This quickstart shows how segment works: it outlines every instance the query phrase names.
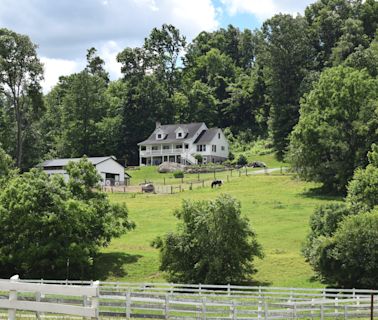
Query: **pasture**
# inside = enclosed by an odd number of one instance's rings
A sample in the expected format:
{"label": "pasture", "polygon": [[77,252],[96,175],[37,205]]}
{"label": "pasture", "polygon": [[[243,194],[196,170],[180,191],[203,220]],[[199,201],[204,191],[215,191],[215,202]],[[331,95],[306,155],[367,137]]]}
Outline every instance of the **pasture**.
{"label": "pasture", "polygon": [[[316,206],[329,201],[337,201],[341,199],[318,195],[314,190],[318,185],[296,180],[293,176],[278,172],[268,175],[235,176],[219,188],[212,189],[208,187],[195,189],[174,194],[146,194],[114,193],[109,195],[112,201],[128,205],[130,217],[137,225],[135,230],[118,239],[114,239],[109,247],[105,249],[96,264],[98,271],[95,275],[101,280],[115,280],[135,282],[164,282],[164,275],[158,270],[159,262],[158,251],[150,246],[151,241],[156,237],[175,230],[177,221],[172,212],[179,207],[184,199],[201,200],[214,199],[219,193],[228,193],[240,200],[242,207],[242,213],[249,218],[251,225],[257,233],[258,241],[262,244],[265,255],[264,260],[255,260],[255,265],[258,271],[253,277],[253,284],[294,287],[322,287],[323,285],[313,279],[314,274],[301,255],[300,250],[308,229],[308,219]],[[132,172],[142,175],[157,169],[151,167]],[[154,173],[157,179],[158,174]]]}

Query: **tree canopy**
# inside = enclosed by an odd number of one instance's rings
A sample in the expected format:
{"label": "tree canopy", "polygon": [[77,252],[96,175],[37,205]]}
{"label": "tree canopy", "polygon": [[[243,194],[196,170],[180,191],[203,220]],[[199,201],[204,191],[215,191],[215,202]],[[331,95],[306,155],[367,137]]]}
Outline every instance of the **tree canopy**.
{"label": "tree canopy", "polygon": [[113,237],[117,237],[134,227],[133,223],[128,220],[128,211],[124,205],[111,204],[106,195],[97,189],[99,178],[96,170],[88,160],[84,159],[75,163],[70,163],[67,169],[70,178],[66,184],[61,176],[49,176],[38,169],[33,169],[29,172],[14,176],[0,192],[0,228],[2,236],[0,240],[0,271],[2,278],[7,278],[16,273],[25,278],[66,279],[91,279],[91,268],[94,258],[101,247],[107,246]]}
{"label": "tree canopy", "polygon": [[255,257],[263,258],[261,245],[257,242],[255,232],[250,228],[248,220],[241,215],[240,202],[228,195],[224,194],[211,201],[184,201],[181,208],[173,213],[181,222],[176,233],[168,233],[164,237],[155,239],[153,245],[160,250],[161,270],[166,272],[168,281],[188,283],[207,283],[212,284],[239,283],[248,282],[256,271],[253,265],[253,261]]}

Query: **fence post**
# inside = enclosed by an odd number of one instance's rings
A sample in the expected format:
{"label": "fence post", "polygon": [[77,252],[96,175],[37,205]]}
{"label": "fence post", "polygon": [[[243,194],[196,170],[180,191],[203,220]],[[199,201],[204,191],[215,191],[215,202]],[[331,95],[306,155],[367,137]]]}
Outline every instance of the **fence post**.
{"label": "fence post", "polygon": [[259,296],[258,305],[258,313],[257,315],[258,319],[261,319],[262,303],[261,299],[260,301],[261,297],[262,296]]}
{"label": "fence post", "polygon": [[179,186],[179,191],[181,194],[182,189],[181,184]]}
{"label": "fence post", "polygon": [[246,165],[245,167],[245,172],[246,176],[248,176],[247,167]]}
{"label": "fence post", "polygon": [[[9,301],[17,301],[17,291],[14,290],[10,290],[9,293]],[[9,309],[8,312],[8,319],[11,320],[15,320],[16,318],[16,309]],[[15,275],[10,278],[11,283],[12,282],[17,282],[19,279],[19,275]]]}
{"label": "fence post", "polygon": [[[40,302],[41,300],[41,292],[36,292],[36,302]],[[36,314],[36,318],[39,320],[41,319],[40,314],[41,316],[40,312],[37,311]]]}
{"label": "fence post", "polygon": [[129,319],[131,318],[131,295],[130,288],[127,289],[126,298],[126,318]]}
{"label": "fence post", "polygon": [[192,190],[192,182],[190,182],[190,189],[188,190]]}
{"label": "fence post", "polygon": [[163,180],[165,182],[163,182],[165,186],[166,182],[166,178],[164,177]]}
{"label": "fence post", "polygon": [[92,285],[92,286],[96,288],[96,296],[92,296],[91,307],[96,310],[95,311],[96,316],[94,317],[97,319],[99,319],[99,281],[94,281]]}
{"label": "fence post", "polygon": [[213,172],[214,176],[214,181],[216,178],[216,173],[215,168]]}
{"label": "fence post", "polygon": [[235,301],[232,301],[232,319],[235,320],[237,319],[237,309]]}
{"label": "fence post", "polygon": [[270,319],[268,317],[268,305],[266,301],[264,304],[264,319],[266,320]]}
{"label": "fence post", "polygon": [[239,178],[241,175],[241,170],[239,168]]}
{"label": "fence post", "polygon": [[227,295],[230,296],[231,294],[231,288],[230,283],[228,283],[227,288]]}
{"label": "fence post", "polygon": [[206,186],[204,185],[205,183],[204,179],[203,181],[202,179],[202,187]]}
{"label": "fence post", "polygon": [[206,297],[203,297],[202,300],[202,319],[205,320],[206,318]]}
{"label": "fence post", "polygon": [[168,319],[169,317],[169,296],[167,293],[165,297],[165,302],[164,311],[165,319]]}
{"label": "fence post", "polygon": [[173,194],[173,186],[171,184],[171,194]]}
{"label": "fence post", "polygon": [[347,319],[348,317],[347,309],[347,305],[344,305],[344,319]]}
{"label": "fence post", "polygon": [[320,306],[320,320],[324,320],[324,306],[322,303]]}

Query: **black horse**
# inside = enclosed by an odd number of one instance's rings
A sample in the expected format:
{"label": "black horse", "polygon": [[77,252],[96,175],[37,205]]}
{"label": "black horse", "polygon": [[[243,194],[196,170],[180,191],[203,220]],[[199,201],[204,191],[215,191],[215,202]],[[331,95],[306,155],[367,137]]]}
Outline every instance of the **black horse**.
{"label": "black horse", "polygon": [[217,186],[222,186],[223,182],[222,180],[213,180],[211,184],[211,188],[213,188]]}

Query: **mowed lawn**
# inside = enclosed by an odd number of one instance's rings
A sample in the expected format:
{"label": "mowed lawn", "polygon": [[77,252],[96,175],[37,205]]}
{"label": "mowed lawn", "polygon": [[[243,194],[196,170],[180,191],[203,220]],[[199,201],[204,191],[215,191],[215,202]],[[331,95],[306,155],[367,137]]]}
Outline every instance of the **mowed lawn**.
{"label": "mowed lawn", "polygon": [[265,257],[262,261],[258,259],[254,262],[259,272],[252,277],[256,284],[278,286],[301,287],[319,287],[323,285],[313,279],[314,274],[301,255],[300,250],[308,229],[308,220],[315,207],[328,201],[337,201],[337,199],[319,196],[311,190],[317,185],[299,181],[288,175],[273,174],[267,175],[234,177],[220,188],[214,189],[207,187],[170,195],[138,194],[129,194],[117,193],[109,195],[113,202],[125,203],[129,209],[130,218],[136,223],[136,229],[118,239],[114,239],[109,247],[105,249],[99,265],[98,278],[134,282],[160,282],[165,281],[164,276],[159,270],[159,258],[158,251],[149,245],[155,237],[175,230],[177,220],[173,215],[173,211],[180,207],[183,199],[202,200],[212,199],[223,193],[228,193],[240,200],[242,207],[242,214],[248,217],[252,228],[257,232],[257,236],[264,249]]}

